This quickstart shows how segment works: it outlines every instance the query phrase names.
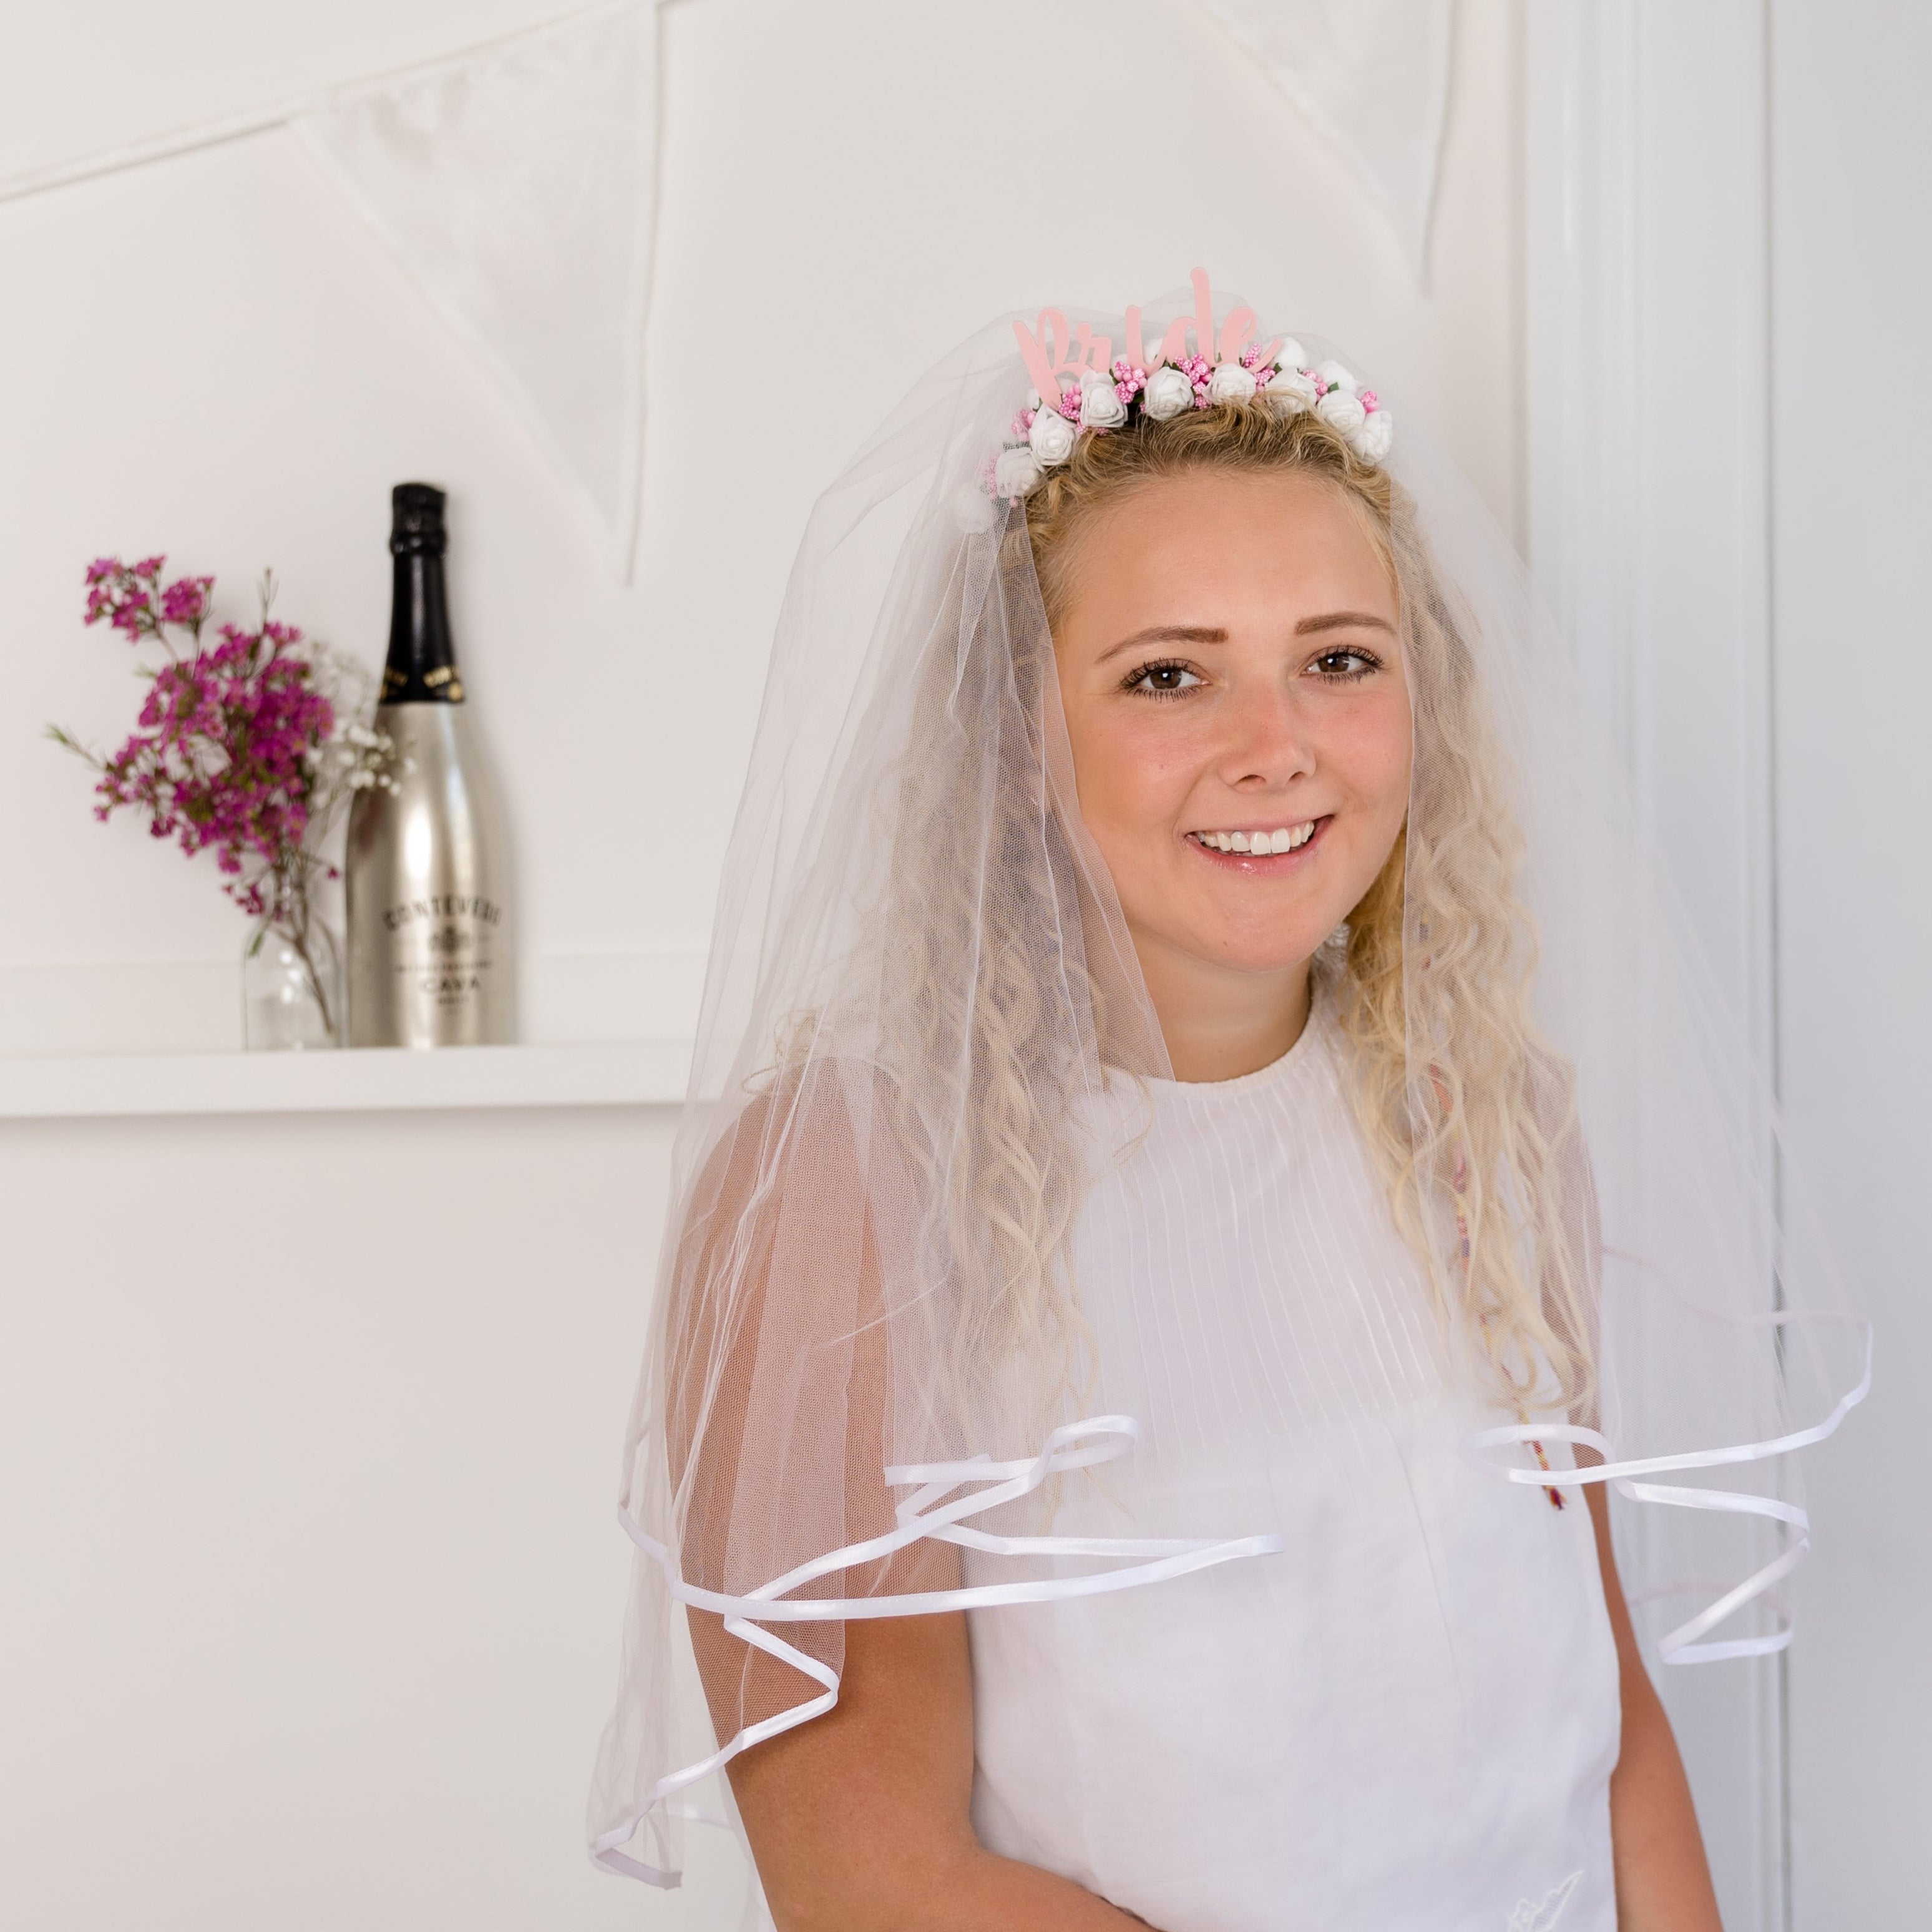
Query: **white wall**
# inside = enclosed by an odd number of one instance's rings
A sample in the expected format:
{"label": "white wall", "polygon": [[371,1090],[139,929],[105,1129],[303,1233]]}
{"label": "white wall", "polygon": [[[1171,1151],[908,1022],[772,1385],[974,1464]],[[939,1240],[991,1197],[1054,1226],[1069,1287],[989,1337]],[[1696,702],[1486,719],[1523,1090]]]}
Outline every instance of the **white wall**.
{"label": "white wall", "polygon": [[1790,1667],[1796,1927],[1802,1932],[1924,1923],[1929,1892],[1921,1847],[1932,1802],[1932,1678],[1922,1656],[1932,1556],[1912,1473],[1922,1443],[1923,1378],[1932,1372],[1932,1263],[1924,1228],[1932,1043],[1926,1020],[1932,928],[1923,828],[1932,818],[1932,659],[1925,615],[1926,527],[1932,518],[1932,382],[1922,343],[1932,278],[1917,223],[1932,181],[1932,134],[1924,95],[1932,63],[1932,18],[1923,9],[1870,3],[1838,10],[1777,0],[1772,8],[1772,410],[1779,1033],[1781,1088],[1790,1126],[1856,1298],[1878,1323],[1879,1382],[1868,1409],[1816,1456],[1810,1490],[1818,1522],[1817,1556],[1803,1599],[1808,1628]]}
{"label": "white wall", "polygon": [[[237,611],[262,564],[281,573],[280,614],[337,644],[379,656],[386,625],[387,486],[412,474],[451,486],[458,640],[518,826],[530,1035],[549,1040],[679,1031],[686,1022],[783,574],[809,501],[914,375],[990,314],[1051,298],[1114,302],[1180,284],[1198,260],[1269,314],[1345,342],[1406,410],[1437,420],[1508,520],[1515,517],[1515,331],[1508,50],[1498,3],[1472,7],[1438,240],[1436,292],[1419,298],[1395,242],[1349,177],[1242,58],[1178,0],[1058,8],[1088,80],[1049,129],[1025,80],[1041,41],[1039,8],[1001,0],[960,12],[754,0],[682,0],[664,11],[666,118],[641,568],[634,590],[614,586],[508,408],[291,137],[274,134],[1,207],[0,571],[10,589],[8,713],[20,755],[0,763],[0,813],[45,821],[0,860],[0,902],[26,910],[0,932],[0,1052],[235,1043],[231,968],[239,922],[212,888],[152,850],[134,824],[93,824],[85,770],[25,735],[50,716],[104,742],[130,709],[124,650],[76,622],[79,566],[102,549],[169,550],[178,565],[218,572]],[[449,0],[344,19],[330,35],[306,8],[297,48],[196,4],[154,45],[148,12],[104,3],[37,15],[0,83],[0,171],[388,64],[477,30]],[[718,358],[771,356],[836,377],[803,384],[776,424],[766,388],[712,380]],[[1144,94],[1154,74],[1164,100],[1158,147],[1122,137],[1120,103]],[[111,113],[86,103],[103,41]],[[104,968],[132,959],[154,969],[134,986]],[[642,1018],[623,1006],[634,983],[662,1009]],[[634,981],[598,968],[643,956]]]}
{"label": "white wall", "polygon": [[[1464,0],[1431,293],[1422,296],[1365,196],[1238,54],[1177,0],[986,0],[966,8],[680,0],[664,15],[667,115],[642,571],[634,590],[614,589],[506,409],[290,140],[277,134],[0,208],[0,1052],[230,1045],[239,922],[205,872],[88,814],[86,774],[34,738],[50,716],[104,740],[130,709],[121,646],[76,622],[80,566],[100,549],[160,547],[238,593],[262,562],[281,572],[284,615],[374,657],[386,628],[385,493],[405,474],[452,487],[460,646],[518,824],[533,1033],[550,1039],[675,1032],[684,1022],[783,576],[812,496],[914,374],[989,314],[1053,298],[1114,304],[1176,285],[1198,261],[1277,321],[1344,342],[1405,413],[1434,420],[1509,523],[1518,518],[1515,54],[1508,0]],[[13,1665],[0,1742],[0,1920],[48,1932],[112,1928],[730,1924],[730,1874],[713,1868],[670,1900],[593,1874],[578,1844],[582,1790],[611,1677],[625,1550],[610,1518],[618,1438],[644,1322],[670,1124],[662,1112],[614,1111],[8,1124],[1,1132],[0,1643]],[[555,10],[525,0],[337,0],[332,6],[77,1],[9,14],[0,79],[0,174],[395,64]],[[749,389],[696,382],[722,318],[744,319],[744,347],[808,367],[841,352],[850,316],[865,317],[866,381],[806,385],[779,416]],[[1039,68],[1050,44],[1062,94],[1043,112]]]}

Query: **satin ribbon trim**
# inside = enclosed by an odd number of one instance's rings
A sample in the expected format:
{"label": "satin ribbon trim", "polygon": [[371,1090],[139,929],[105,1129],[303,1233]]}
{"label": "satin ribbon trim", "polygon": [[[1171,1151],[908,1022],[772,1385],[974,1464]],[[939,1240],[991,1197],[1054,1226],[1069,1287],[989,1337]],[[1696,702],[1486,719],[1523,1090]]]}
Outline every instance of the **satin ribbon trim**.
{"label": "satin ribbon trim", "polygon": [[[826,1713],[837,1702],[838,1674],[765,1628],[766,1624],[842,1622],[1069,1600],[1150,1584],[1242,1558],[1279,1553],[1285,1546],[1280,1535],[1260,1534],[1225,1540],[1000,1536],[966,1525],[964,1520],[1036,1491],[1052,1476],[1115,1459],[1142,1433],[1137,1421],[1122,1414],[1088,1418],[1053,1430],[1036,1457],[997,1462],[988,1458],[887,1466],[884,1479],[892,1487],[918,1486],[914,1494],[896,1504],[894,1530],[820,1556],[741,1596],[704,1589],[686,1582],[668,1548],[644,1532],[620,1506],[619,1521],[636,1546],[658,1564],[673,1597],[690,1606],[723,1615],[725,1630],[822,1685],[820,1694],[742,1729],[710,1756],[663,1778],[627,1822],[599,1834],[590,1848],[592,1862],[604,1869],[668,1888],[678,1884],[680,1874],[662,1873],[617,1850],[650,1811],[756,1744]],[[873,1562],[925,1538],[1000,1556],[1121,1557],[1139,1560],[1090,1575],[859,1598],[794,1600],[788,1594],[822,1576]],[[966,1484],[986,1486],[954,1496]]]}
{"label": "satin ribbon trim", "polygon": [[1514,1424],[1480,1431],[1465,1439],[1462,1454],[1480,1469],[1514,1483],[1550,1487],[1552,1474],[1542,1468],[1500,1462],[1486,1450],[1555,1440],[1593,1448],[1604,1458],[1601,1464],[1561,1472],[1558,1487],[1608,1483],[1631,1502],[1760,1516],[1785,1525],[1789,1539],[1778,1556],[1658,1641],[1659,1655],[1667,1664],[1687,1665],[1774,1654],[1790,1646],[1794,1631],[1788,1619],[1764,1636],[1700,1642],[1704,1635],[1777,1585],[1796,1569],[1809,1551],[1809,1514],[1799,1506],[1770,1497],[1636,1480],[1655,1474],[1749,1463],[1785,1454],[1826,1439],[1870,1390],[1874,1330],[1862,1318],[1794,1311],[1772,1313],[1764,1318],[1778,1326],[1810,1320],[1848,1323],[1864,1330],[1864,1347],[1862,1376],[1821,1422],[1772,1439],[1672,1455],[1619,1461],[1612,1441],[1600,1432],[1580,1425],[1552,1423]]}

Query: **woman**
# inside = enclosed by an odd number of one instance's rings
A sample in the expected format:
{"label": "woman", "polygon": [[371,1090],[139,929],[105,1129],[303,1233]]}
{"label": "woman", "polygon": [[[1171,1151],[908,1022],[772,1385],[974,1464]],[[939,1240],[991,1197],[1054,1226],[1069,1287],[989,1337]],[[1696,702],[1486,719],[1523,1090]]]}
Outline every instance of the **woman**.
{"label": "woman", "polygon": [[[1634,1473],[1756,1461],[1791,1444],[1793,1367],[1828,1428],[1862,1390],[1762,1314],[1760,1205],[1647,892],[1502,546],[1426,454],[1396,459],[1390,414],[1348,368],[1216,307],[1198,273],[1190,309],[1072,327],[1056,312],[978,340],[936,372],[820,508],[792,582],[721,920],[652,1350],[634,1420],[623,1520],[640,1552],[623,1690],[592,1794],[594,1852],[609,1868],[668,1882],[675,1795],[721,1764],[779,1928],[1491,1928],[1706,1932],[1718,1922],[1686,1781],[1632,1629],[1605,1510],[1609,1485],[1732,1536],[1745,1582],[1658,1640],[1670,1658],[1760,1654],[1787,1637],[1764,1606],[1802,1515],[1774,1495],[1634,1484]],[[674,1605],[683,1608],[711,1736],[680,1753]],[[1709,1534],[1640,1552],[1658,1581],[1708,1571]]]}

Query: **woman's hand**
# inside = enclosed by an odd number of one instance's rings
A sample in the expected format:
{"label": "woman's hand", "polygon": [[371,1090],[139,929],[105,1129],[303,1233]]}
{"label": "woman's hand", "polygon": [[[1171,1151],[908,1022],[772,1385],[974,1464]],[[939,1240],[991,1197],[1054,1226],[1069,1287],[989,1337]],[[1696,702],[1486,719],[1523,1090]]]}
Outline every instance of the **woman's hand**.
{"label": "woman's hand", "polygon": [[[1143,1922],[1065,1880],[986,1852],[974,1837],[969,1810],[974,1763],[970,1660],[964,1616],[958,1612],[852,1622],[846,1625],[844,1666],[837,1706],[822,1717],[754,1747],[731,1762],[728,1774],[778,1932],[1126,1932]],[[700,1659],[716,1646],[699,1640]]]}
{"label": "woman's hand", "polygon": [[1723,1932],[1689,1786],[1665,1712],[1640,1654],[1615,1562],[1603,1484],[1585,1486],[1596,1536],[1606,1602],[1619,1660],[1622,1724],[1621,1754],[1610,1784],[1611,1822],[1619,1932]]}

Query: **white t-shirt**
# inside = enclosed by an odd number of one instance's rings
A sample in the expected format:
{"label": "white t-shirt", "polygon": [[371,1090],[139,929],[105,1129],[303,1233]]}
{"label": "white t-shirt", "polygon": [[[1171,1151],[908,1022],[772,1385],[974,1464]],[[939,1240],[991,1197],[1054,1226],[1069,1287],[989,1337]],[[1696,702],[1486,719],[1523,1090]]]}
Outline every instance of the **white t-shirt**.
{"label": "white t-shirt", "polygon": [[[1473,1430],[1505,1420],[1450,1376],[1426,1276],[1400,1236],[1343,1086],[1348,1044],[1321,1000],[1291,1052],[1256,1075],[1222,1083],[1122,1082],[1093,1121],[1102,1160],[1072,1238],[1073,1277],[1094,1332],[1099,1386],[1087,1410],[1133,1414],[1146,1432],[1126,1459],[1061,1480],[1052,1528],[1065,1535],[1281,1535],[1284,1550],[1108,1594],[970,1612],[977,1761],[973,1816],[988,1849],[1058,1872],[1171,1932],[1615,1932],[1607,1784],[1619,1749],[1618,1670],[1582,1493],[1504,1482],[1470,1466],[1460,1446]],[[998,1580],[998,1563],[968,1552],[965,1582]]]}

